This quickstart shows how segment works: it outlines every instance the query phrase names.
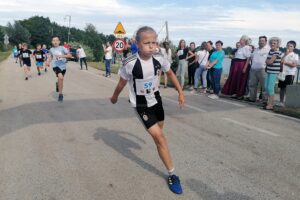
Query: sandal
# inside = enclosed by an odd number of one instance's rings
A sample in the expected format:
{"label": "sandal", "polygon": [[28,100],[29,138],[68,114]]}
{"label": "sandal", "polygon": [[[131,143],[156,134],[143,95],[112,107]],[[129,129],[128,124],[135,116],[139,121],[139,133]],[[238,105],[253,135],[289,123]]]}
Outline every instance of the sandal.
{"label": "sandal", "polygon": [[270,107],[266,106],[262,108],[265,110],[273,110],[273,107]]}

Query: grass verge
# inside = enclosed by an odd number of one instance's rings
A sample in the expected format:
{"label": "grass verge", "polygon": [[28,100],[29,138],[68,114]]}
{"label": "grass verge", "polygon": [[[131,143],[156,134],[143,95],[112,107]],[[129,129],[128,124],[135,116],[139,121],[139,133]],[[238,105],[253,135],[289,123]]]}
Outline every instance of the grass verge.
{"label": "grass verge", "polygon": [[274,107],[274,112],[285,115],[293,117],[300,119],[300,108],[290,108],[278,107]]}
{"label": "grass verge", "polygon": [[9,51],[5,52],[0,52],[0,62],[1,62],[7,58],[8,58],[11,53],[12,52]]}
{"label": "grass verge", "polygon": [[[102,62],[88,62],[88,66],[92,67],[99,70],[105,71],[105,64]],[[119,65],[117,64],[112,64],[111,67],[111,73],[116,74],[117,74],[119,69]]]}

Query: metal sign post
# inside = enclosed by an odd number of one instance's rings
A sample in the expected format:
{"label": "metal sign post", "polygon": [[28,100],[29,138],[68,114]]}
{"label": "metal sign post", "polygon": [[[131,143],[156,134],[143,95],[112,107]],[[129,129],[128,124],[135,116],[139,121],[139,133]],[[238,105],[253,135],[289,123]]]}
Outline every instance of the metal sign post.
{"label": "metal sign post", "polygon": [[4,39],[4,43],[7,50],[7,46],[9,43],[9,38],[7,34],[5,34]]}
{"label": "metal sign post", "polygon": [[126,45],[126,41],[124,41],[124,37],[126,33],[126,32],[121,22],[119,22],[116,27],[114,31],[114,34],[117,39],[114,41],[113,46],[114,49],[117,53],[117,57],[119,57],[120,62],[120,66],[121,68],[122,60],[122,52],[127,48]]}

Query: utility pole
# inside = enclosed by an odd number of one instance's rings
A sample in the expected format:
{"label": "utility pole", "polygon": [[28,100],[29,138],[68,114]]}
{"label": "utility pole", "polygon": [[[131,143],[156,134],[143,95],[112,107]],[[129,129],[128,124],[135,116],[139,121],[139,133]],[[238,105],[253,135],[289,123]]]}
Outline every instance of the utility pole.
{"label": "utility pole", "polygon": [[169,32],[168,25],[168,21],[165,22],[166,30],[166,41],[169,41]]}
{"label": "utility pole", "polygon": [[70,36],[70,31],[71,19],[71,15],[66,15],[64,18],[65,21],[68,17],[69,22],[68,33],[68,42],[69,44]]}

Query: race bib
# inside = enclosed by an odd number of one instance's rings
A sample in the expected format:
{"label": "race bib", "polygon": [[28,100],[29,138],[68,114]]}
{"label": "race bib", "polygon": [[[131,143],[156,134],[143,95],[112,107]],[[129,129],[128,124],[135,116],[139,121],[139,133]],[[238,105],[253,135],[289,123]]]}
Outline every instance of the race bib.
{"label": "race bib", "polygon": [[42,55],[37,54],[36,57],[37,59],[41,59],[42,57]]}
{"label": "race bib", "polygon": [[183,50],[179,50],[178,52],[178,56],[180,56],[184,54],[184,51]]}
{"label": "race bib", "polygon": [[58,51],[57,51],[55,52],[54,52],[53,56],[54,60],[63,60],[63,58],[58,56],[62,56],[63,55],[62,52]]}
{"label": "race bib", "polygon": [[22,56],[24,58],[28,58],[29,56],[29,54],[27,53],[23,53]]}
{"label": "race bib", "polygon": [[153,95],[157,90],[158,92],[158,85],[157,87],[158,81],[157,75],[155,78],[146,80],[142,79],[136,79],[136,91],[137,95],[147,96],[148,95]]}

